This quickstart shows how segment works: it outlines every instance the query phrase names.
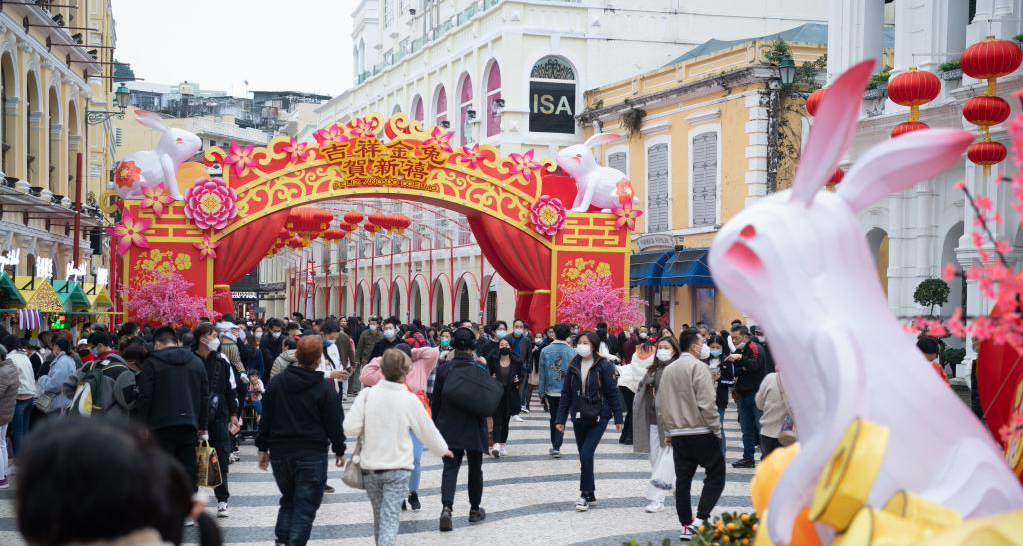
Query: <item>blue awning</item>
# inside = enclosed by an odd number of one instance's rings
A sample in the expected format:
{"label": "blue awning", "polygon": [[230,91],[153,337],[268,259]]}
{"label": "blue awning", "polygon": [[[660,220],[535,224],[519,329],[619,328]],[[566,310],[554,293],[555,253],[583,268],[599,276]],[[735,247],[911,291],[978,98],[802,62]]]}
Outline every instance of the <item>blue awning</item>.
{"label": "blue awning", "polygon": [[692,248],[673,252],[671,257],[664,265],[659,285],[664,286],[677,286],[688,285],[713,286],[714,284],[707,262],[708,248]]}
{"label": "blue awning", "polygon": [[669,250],[662,251],[651,251],[634,253],[630,257],[630,287],[645,286],[657,286],[661,285],[661,277],[664,270],[664,265],[675,251]]}

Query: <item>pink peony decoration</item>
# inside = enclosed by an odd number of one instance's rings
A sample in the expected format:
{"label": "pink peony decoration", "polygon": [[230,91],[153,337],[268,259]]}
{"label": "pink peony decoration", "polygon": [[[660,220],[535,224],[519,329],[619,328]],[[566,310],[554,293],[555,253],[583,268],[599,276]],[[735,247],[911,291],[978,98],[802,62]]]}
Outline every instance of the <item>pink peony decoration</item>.
{"label": "pink peony decoration", "polygon": [[168,193],[166,184],[161,181],[154,187],[143,187],[143,193],[144,197],[141,203],[141,208],[151,208],[155,216],[160,217],[165,211],[165,207],[170,205],[174,200]]}
{"label": "pink peony decoration", "polygon": [[185,216],[192,220],[195,225],[203,230],[211,228],[222,229],[239,214],[236,206],[237,196],[236,192],[231,188],[221,178],[199,179],[195,185],[187,190],[185,194],[186,204],[184,210]]}
{"label": "pink peony decoration", "polygon": [[121,222],[107,229],[108,234],[112,235],[117,241],[117,248],[118,254],[123,254],[129,250],[131,246],[137,246],[141,248],[149,248],[148,240],[143,234],[150,226],[153,221],[146,219],[139,219],[134,217],[129,210],[124,210]]}
{"label": "pink peony decoration", "polygon": [[554,236],[564,225],[566,218],[566,210],[560,199],[543,194],[531,207],[531,211],[530,218],[535,230],[539,233],[549,236]]}

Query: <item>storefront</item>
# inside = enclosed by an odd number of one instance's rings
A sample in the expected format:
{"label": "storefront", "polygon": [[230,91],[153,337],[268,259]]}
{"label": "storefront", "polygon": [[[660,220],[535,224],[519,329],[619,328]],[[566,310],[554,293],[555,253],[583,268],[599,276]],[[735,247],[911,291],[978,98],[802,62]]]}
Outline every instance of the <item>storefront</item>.
{"label": "storefront", "polygon": [[[632,254],[630,263],[632,293],[638,295],[648,302],[646,319],[648,324],[670,325],[676,334],[683,324],[693,325],[700,321],[719,328],[724,319],[722,305],[726,304],[716,291],[707,262],[708,248],[685,248],[679,246],[668,249],[645,250]],[[670,235],[643,236],[637,242],[644,243],[640,248],[649,248],[657,242],[659,246],[674,241]],[[662,238],[654,241],[653,236]]]}

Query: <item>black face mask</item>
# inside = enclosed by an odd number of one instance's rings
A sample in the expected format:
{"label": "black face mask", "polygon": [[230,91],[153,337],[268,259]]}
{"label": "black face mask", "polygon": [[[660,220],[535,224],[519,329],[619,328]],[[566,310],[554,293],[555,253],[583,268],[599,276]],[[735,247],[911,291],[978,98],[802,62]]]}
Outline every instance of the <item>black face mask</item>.
{"label": "black face mask", "polygon": [[510,354],[511,353],[511,349],[506,347],[502,347],[501,349],[500,347],[500,353],[502,356],[506,356]]}

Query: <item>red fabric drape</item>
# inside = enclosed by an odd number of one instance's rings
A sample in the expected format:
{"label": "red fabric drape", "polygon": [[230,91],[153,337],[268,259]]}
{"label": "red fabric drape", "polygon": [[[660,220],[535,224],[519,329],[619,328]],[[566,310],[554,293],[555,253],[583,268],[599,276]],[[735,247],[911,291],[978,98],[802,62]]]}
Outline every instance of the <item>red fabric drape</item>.
{"label": "red fabric drape", "polygon": [[[548,248],[517,228],[493,217],[481,215],[468,218],[470,226],[484,255],[501,277],[517,290],[522,291],[550,290],[551,252]],[[520,294],[516,301],[515,318],[523,318],[527,320],[534,331],[545,328],[549,322],[550,293],[544,294]]]}
{"label": "red fabric drape", "polygon": [[[214,262],[214,285],[229,285],[239,279],[258,265],[277,238],[288,217],[289,208],[248,224],[220,240],[219,245],[215,250],[217,256]],[[219,301],[232,302],[229,287],[225,292],[220,292]],[[214,308],[223,313],[219,307],[215,297]],[[223,307],[230,312],[234,312],[232,307]]]}

